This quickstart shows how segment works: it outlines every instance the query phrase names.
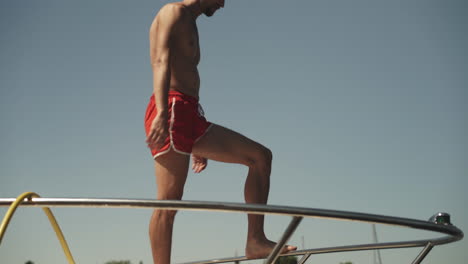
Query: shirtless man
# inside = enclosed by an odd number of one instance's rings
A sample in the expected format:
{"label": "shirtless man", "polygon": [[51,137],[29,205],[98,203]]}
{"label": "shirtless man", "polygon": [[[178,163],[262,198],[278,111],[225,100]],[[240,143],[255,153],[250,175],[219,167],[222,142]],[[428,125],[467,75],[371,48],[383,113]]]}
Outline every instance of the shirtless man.
{"label": "shirtless man", "polygon": [[[188,172],[190,153],[193,161],[192,168],[197,174],[206,168],[208,159],[221,162],[242,164],[249,167],[248,175],[245,184],[245,201],[249,203],[266,204],[268,199],[272,154],[270,150],[240,134],[218,125],[207,122],[198,103],[200,82],[197,66],[200,60],[200,53],[196,20],[202,14],[210,17],[220,8],[224,7],[224,0],[184,0],[180,2],[166,4],[159,12],[150,27],[150,53],[153,72],[153,92],[145,116],[146,141],[153,155],[157,185],[157,200],[181,200]],[[155,210],[150,221],[149,232],[154,264],[170,264],[173,224],[176,211],[162,210]],[[248,232],[245,255],[249,258],[266,257],[272,250],[276,243],[267,239],[264,233],[264,216],[248,214]],[[285,246],[283,253],[297,249],[292,246]]]}

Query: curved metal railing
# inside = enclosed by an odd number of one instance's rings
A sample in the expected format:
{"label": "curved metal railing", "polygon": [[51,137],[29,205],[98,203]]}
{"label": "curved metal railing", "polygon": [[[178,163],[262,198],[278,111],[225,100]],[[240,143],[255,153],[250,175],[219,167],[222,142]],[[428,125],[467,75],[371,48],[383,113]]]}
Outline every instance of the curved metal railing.
{"label": "curved metal railing", "polygon": [[[150,200],[73,198],[33,198],[23,202],[20,206],[51,207],[90,207],[113,208],[149,208],[167,210],[216,211],[221,212],[239,212],[253,214],[268,214],[292,216],[292,220],[275,248],[264,262],[267,264],[271,264],[279,257],[280,249],[284,246],[304,217],[308,217],[382,224],[404,227],[437,232],[444,234],[444,236],[431,239],[383,243],[353,245],[301,250],[288,253],[283,255],[303,255],[298,264],[304,264],[312,254],[366,250],[423,247],[423,249],[412,263],[417,264],[421,263],[434,246],[454,242],[462,239],[464,235],[462,231],[451,224],[449,215],[445,213],[438,213],[427,221],[405,218],[345,211],[330,210],[298,207],[251,204],[196,201]],[[189,262],[191,264],[207,264],[222,263],[247,260],[246,256],[230,258],[217,259]],[[11,198],[0,198],[0,207],[12,204],[16,200]]]}

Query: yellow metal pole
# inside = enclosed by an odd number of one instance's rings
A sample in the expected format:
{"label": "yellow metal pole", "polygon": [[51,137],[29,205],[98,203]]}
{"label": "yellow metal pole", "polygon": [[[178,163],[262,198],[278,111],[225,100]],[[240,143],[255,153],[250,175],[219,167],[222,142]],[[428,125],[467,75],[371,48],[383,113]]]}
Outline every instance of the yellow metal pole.
{"label": "yellow metal pole", "polygon": [[[1,223],[0,228],[0,244],[1,244],[4,234],[13,215],[17,208],[26,198],[30,200],[34,197],[40,197],[39,195],[33,192],[26,192],[17,197],[17,199],[11,205]],[[43,210],[47,216],[58,238],[67,259],[69,264],[75,264],[73,257],[67,243],[59,226],[52,212],[48,207],[44,207]]]}

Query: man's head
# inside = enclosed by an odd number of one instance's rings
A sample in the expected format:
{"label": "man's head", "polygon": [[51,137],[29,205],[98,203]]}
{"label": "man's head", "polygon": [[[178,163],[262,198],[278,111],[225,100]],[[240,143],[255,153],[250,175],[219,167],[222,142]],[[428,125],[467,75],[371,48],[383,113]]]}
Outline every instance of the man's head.
{"label": "man's head", "polygon": [[199,0],[202,13],[209,17],[210,17],[220,8],[224,7],[225,0]]}

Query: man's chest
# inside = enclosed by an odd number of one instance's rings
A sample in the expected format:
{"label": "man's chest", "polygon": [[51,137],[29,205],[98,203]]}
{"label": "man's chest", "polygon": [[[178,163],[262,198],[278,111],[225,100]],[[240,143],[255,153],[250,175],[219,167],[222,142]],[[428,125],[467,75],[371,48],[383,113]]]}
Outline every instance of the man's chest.
{"label": "man's chest", "polygon": [[179,48],[183,53],[187,57],[194,59],[198,63],[200,56],[199,36],[197,27],[195,23],[190,23],[181,28],[181,29],[178,33],[178,44]]}

